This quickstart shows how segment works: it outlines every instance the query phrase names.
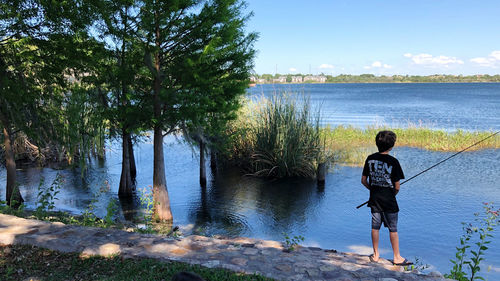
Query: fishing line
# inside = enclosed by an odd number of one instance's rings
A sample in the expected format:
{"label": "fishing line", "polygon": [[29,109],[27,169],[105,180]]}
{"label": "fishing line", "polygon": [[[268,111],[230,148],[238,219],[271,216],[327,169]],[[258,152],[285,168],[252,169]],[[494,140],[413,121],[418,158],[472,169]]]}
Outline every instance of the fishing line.
{"label": "fishing line", "polygon": [[[483,139],[456,153],[441,161],[422,171],[415,175],[404,181],[399,185],[401,185],[407,182],[424,173],[430,170],[446,161],[471,148],[488,139],[500,133],[500,131],[498,131]],[[363,206],[367,204],[370,201],[366,201],[366,202],[356,207],[358,209]]]}

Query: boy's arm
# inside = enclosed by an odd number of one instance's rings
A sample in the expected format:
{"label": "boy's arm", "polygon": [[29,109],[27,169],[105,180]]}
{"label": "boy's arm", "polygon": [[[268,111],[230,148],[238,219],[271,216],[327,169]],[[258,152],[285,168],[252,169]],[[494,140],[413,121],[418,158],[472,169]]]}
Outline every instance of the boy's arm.
{"label": "boy's arm", "polygon": [[396,195],[397,195],[400,189],[400,181],[396,181],[398,182],[394,182],[395,194]]}
{"label": "boy's arm", "polygon": [[[365,176],[363,175],[361,179],[361,183],[369,190],[370,190],[370,186],[367,180],[367,176]],[[398,181],[398,185],[399,187],[399,183]]]}

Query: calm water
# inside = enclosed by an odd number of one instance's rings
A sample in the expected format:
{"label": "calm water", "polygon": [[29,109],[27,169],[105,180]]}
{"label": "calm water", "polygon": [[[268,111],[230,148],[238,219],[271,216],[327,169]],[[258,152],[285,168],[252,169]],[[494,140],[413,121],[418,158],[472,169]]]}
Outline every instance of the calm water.
{"label": "calm water", "polygon": [[[219,234],[283,240],[283,232],[293,235],[303,235],[306,239],[303,244],[366,254],[371,252],[369,208],[355,210],[355,206],[367,200],[368,192],[360,183],[361,168],[349,167],[337,167],[328,174],[324,188],[318,188],[314,181],[294,180],[268,182],[242,176],[235,170],[219,170],[215,175],[210,175],[208,187],[202,190],[198,183],[198,159],[189,148],[172,137],[167,137],[165,152],[167,181],[175,224],[202,229],[207,234]],[[500,129],[500,84],[367,84],[257,86],[250,90],[252,94],[268,94],[276,89],[295,89],[311,95],[312,101],[321,102],[326,122],[333,125],[344,124],[363,126],[379,123],[407,126],[408,122],[422,122],[435,128],[456,129]],[[461,231],[461,221],[473,221],[473,212],[482,212],[482,202],[500,202],[500,149],[465,153],[455,158],[402,186],[398,199],[401,208],[399,228],[402,253],[407,258],[418,257],[441,272],[447,272],[451,266],[449,259],[453,257]],[[17,171],[22,193],[29,206],[33,206],[41,175],[49,185],[58,172],[64,176],[65,182],[56,205],[61,209],[77,213],[86,208],[95,193],[103,191],[96,211],[103,215],[109,198],[116,198],[121,168],[120,145],[113,144],[108,152],[106,161],[93,163],[87,177],[82,181],[79,170],[26,169]],[[392,153],[400,160],[407,178],[451,154],[397,147]],[[153,144],[149,141],[136,146],[135,152],[138,169],[138,188],[148,188],[152,183]],[[492,269],[486,276],[491,280],[500,280],[500,231],[496,231],[494,241],[487,252],[484,269],[491,265]],[[390,258],[392,253],[386,228],[381,233],[382,257]],[[0,193],[4,196],[5,170],[0,169]]]}
{"label": "calm water", "polygon": [[429,127],[450,130],[458,129],[475,130],[488,130],[493,129],[500,130],[500,84],[490,83],[461,83],[439,84],[422,84],[294,84],[258,85],[248,90],[254,95],[268,95],[273,92],[286,91],[302,93],[310,96],[313,103],[320,104],[325,123],[333,125],[340,125],[347,124],[362,127],[369,125],[381,124],[400,127],[422,124]]}

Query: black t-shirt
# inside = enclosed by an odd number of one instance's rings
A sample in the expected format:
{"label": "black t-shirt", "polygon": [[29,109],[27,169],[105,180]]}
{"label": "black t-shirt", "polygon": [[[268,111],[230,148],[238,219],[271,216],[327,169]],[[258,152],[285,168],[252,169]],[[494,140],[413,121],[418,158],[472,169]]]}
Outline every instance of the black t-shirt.
{"label": "black t-shirt", "polygon": [[395,196],[394,183],[404,178],[404,175],[398,160],[390,155],[378,153],[374,153],[366,158],[362,176],[367,176],[370,187],[370,198],[368,206],[371,207],[372,212],[398,212],[399,208]]}

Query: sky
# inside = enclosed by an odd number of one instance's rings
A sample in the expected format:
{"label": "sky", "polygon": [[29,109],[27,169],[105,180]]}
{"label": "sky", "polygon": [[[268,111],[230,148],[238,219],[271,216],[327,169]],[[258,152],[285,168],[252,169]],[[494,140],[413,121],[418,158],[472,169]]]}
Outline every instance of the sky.
{"label": "sky", "polygon": [[500,0],[465,1],[461,0],[341,0],[247,0],[247,11],[254,14],[247,24],[247,31],[259,32],[259,39],[255,46],[258,52],[255,61],[254,71],[259,74],[292,73],[322,73],[331,75],[371,73],[377,75],[387,75],[400,74],[404,75],[461,74],[465,75],[480,74],[500,74]]}

